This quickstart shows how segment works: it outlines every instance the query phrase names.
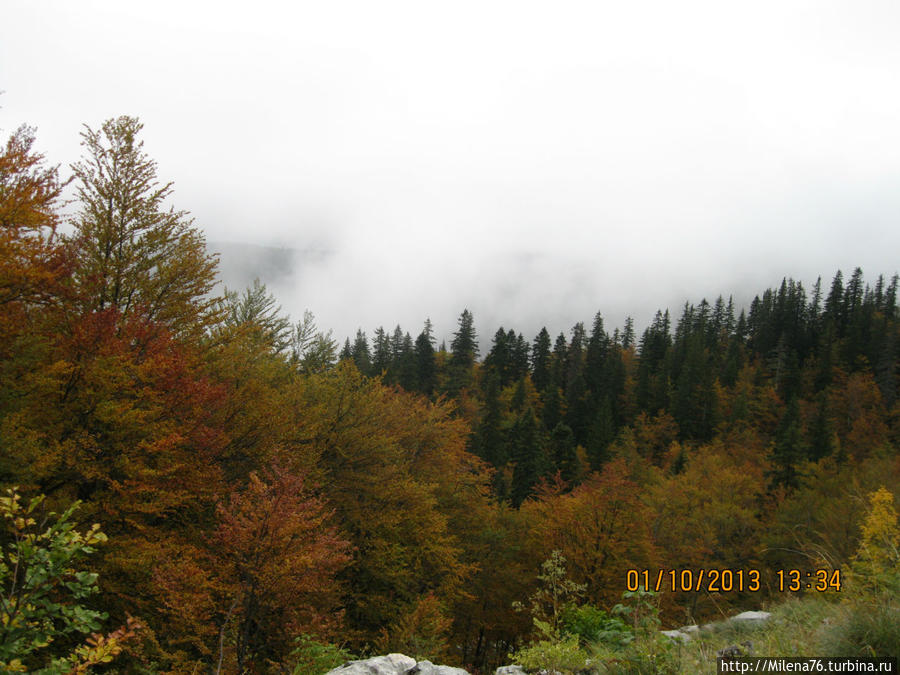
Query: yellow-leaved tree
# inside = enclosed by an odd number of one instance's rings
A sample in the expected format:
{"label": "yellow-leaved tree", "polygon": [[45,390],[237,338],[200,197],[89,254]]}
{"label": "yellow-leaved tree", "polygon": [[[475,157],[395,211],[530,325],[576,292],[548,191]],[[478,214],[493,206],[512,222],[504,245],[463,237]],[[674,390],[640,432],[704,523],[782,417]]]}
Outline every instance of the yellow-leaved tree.
{"label": "yellow-leaved tree", "polygon": [[172,191],[172,183],[159,184],[156,163],[145,154],[138,136],[143,126],[137,118],[122,116],[107,121],[96,131],[86,126],[82,136],[85,156],[72,166],[76,180],[79,209],[74,221],[76,233],[72,241],[76,259],[75,278],[86,311],[98,311],[115,308],[123,320],[136,315],[145,320],[161,324],[177,335],[206,324],[217,301],[209,296],[215,280],[216,260],[206,252],[204,237],[185,212],[165,207]]}
{"label": "yellow-leaved tree", "polygon": [[897,656],[900,643],[900,527],[892,493],[885,486],[868,495],[869,506],[868,514],[862,526],[859,550],[851,563],[851,573],[839,622],[828,632],[822,645],[836,656]]}
{"label": "yellow-leaved tree", "polygon": [[868,496],[870,505],[868,514],[862,526],[862,537],[854,564],[855,577],[867,591],[876,593],[883,592],[895,593],[900,590],[900,527],[892,493],[883,486]]}

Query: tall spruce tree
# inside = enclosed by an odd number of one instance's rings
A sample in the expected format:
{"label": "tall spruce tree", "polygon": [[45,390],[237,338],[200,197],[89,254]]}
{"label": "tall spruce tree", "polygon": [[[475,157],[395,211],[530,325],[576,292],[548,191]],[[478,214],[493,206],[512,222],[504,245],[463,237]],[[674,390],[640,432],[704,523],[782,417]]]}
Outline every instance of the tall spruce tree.
{"label": "tall spruce tree", "polygon": [[415,353],[415,347],[411,336],[408,332],[403,335],[403,337],[396,363],[397,383],[404,389],[408,391],[417,391],[419,385],[418,376],[417,361]]}
{"label": "tall spruce tree", "polygon": [[418,391],[430,397],[434,392],[437,385],[437,367],[435,355],[433,331],[430,319],[426,319],[423,330],[416,339],[414,347],[418,380]]}
{"label": "tall spruce tree", "polygon": [[591,392],[600,392],[604,387],[603,377],[605,372],[606,360],[610,345],[610,340],[604,328],[602,316],[598,311],[594,319],[590,336],[588,341],[585,360],[585,382]]}
{"label": "tall spruce tree", "polygon": [[573,487],[578,476],[578,462],[575,437],[571,428],[561,422],[551,431],[550,442],[552,452],[553,468],[568,485]]}
{"label": "tall spruce tree", "polygon": [[391,343],[389,338],[383,327],[378,327],[374,332],[372,354],[372,374],[378,378],[388,371],[392,363]]}
{"label": "tall spruce tree", "polygon": [[517,334],[511,328],[507,335],[507,340],[509,347],[510,357],[509,362],[510,376],[513,381],[526,377],[529,372],[529,362],[530,348],[522,333]]}
{"label": "tall spruce tree", "polygon": [[636,394],[638,408],[653,414],[668,406],[669,388],[668,384],[669,374],[666,363],[671,348],[670,323],[668,310],[665,313],[658,310],[652,323],[643,333],[640,344]]}
{"label": "tall spruce tree", "polygon": [[882,311],[886,318],[893,319],[897,317],[897,299],[898,283],[900,283],[900,275],[894,274],[888,287],[885,293],[883,307]]}
{"label": "tall spruce tree", "polygon": [[631,316],[626,317],[624,329],[622,335],[621,344],[622,348],[627,350],[633,348],[635,343],[635,339],[634,322]]}
{"label": "tall spruce tree", "polygon": [[551,340],[547,329],[543,327],[533,341],[531,360],[532,374],[532,379],[536,388],[539,392],[543,392],[546,388],[550,381]]}
{"label": "tall spruce tree", "polygon": [[511,348],[508,335],[504,328],[500,327],[495,334],[493,340],[490,350],[484,360],[484,368],[495,375],[501,388],[507,386],[512,381],[511,354]]}
{"label": "tall spruce tree", "polygon": [[821,279],[820,275],[813,286],[812,295],[807,311],[807,316],[808,316],[813,328],[817,328],[819,323],[822,309],[821,304],[822,300]]}
{"label": "tall spruce tree", "polygon": [[357,330],[355,339],[351,349],[351,356],[353,360],[360,372],[367,376],[372,375],[372,363],[368,340],[365,332],[361,328]]}
{"label": "tall spruce tree", "polygon": [[798,488],[803,477],[802,464],[806,459],[808,451],[804,439],[798,400],[795,396],[789,402],[776,432],[775,441],[769,456],[772,467],[767,474],[772,487],[780,486],[790,489]]}
{"label": "tall spruce tree", "polygon": [[547,467],[542,438],[535,414],[533,409],[529,406],[519,415],[510,432],[510,453],[515,465],[513,471],[510,495],[513,506],[519,507],[526,498],[531,495],[540,478],[546,473]]}
{"label": "tall spruce tree", "polygon": [[479,354],[473,316],[469,309],[464,309],[458,320],[458,329],[454,334],[450,349],[450,357],[448,365],[448,393],[456,394],[464,388],[472,387],[473,379],[473,369]]}
{"label": "tall spruce tree", "polygon": [[500,384],[496,373],[488,371],[484,379],[484,400],[481,410],[481,416],[473,437],[472,442],[474,453],[496,468],[502,468],[508,460],[505,438],[502,426],[503,421],[502,406],[500,400]]}
{"label": "tall spruce tree", "polygon": [[338,361],[353,360],[353,352],[351,344],[349,338],[346,338],[341,350],[338,356]]}
{"label": "tall spruce tree", "polygon": [[403,354],[404,333],[398,323],[388,339],[389,345],[390,360],[385,380],[388,384],[400,384],[401,358]]}
{"label": "tall spruce tree", "polygon": [[824,310],[824,316],[826,320],[830,320],[836,329],[839,337],[843,335],[845,316],[843,301],[844,296],[843,277],[842,273],[839,269],[833,278],[830,291],[825,301]]}
{"label": "tall spruce tree", "polygon": [[566,366],[568,349],[568,345],[564,334],[560,333],[556,339],[550,362],[550,381],[552,385],[564,391],[566,387]]}

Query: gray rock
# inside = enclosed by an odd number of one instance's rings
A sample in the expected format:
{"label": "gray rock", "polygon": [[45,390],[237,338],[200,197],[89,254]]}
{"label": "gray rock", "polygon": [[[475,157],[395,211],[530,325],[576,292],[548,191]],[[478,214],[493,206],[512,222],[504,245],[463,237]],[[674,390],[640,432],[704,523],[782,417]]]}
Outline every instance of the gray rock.
{"label": "gray rock", "polygon": [[771,617],[771,613],[763,611],[746,611],[729,618],[728,621],[734,623],[744,623],[745,625],[760,624],[766,622]]}
{"label": "gray rock", "polygon": [[704,624],[699,627],[699,631],[706,633],[713,633],[738,627],[754,628],[764,624],[771,618],[771,613],[763,611],[746,611],[721,621]]}
{"label": "gray rock", "polygon": [[509,665],[505,666],[502,666],[496,669],[495,675],[526,675],[525,671],[521,666],[517,665]]}
{"label": "gray rock", "polygon": [[691,637],[688,633],[683,632],[679,629],[671,630],[661,631],[661,634],[667,636],[672,640],[676,642],[685,643],[691,641]]}
{"label": "gray rock", "polygon": [[391,654],[384,656],[379,656],[364,660],[352,661],[330,671],[327,675],[404,675],[417,665],[415,659],[401,654]]}
{"label": "gray rock", "polygon": [[753,651],[753,644],[749,641],[744,641],[740,646],[736,645],[732,645],[717,651],[717,657],[724,658],[731,658],[751,655]]}
{"label": "gray rock", "polygon": [[683,626],[673,630],[659,631],[664,635],[676,642],[686,643],[699,634],[700,628],[697,624]]}
{"label": "gray rock", "polygon": [[468,672],[460,668],[453,667],[442,665],[436,665],[426,659],[417,663],[410,669],[406,671],[406,675],[469,675]]}

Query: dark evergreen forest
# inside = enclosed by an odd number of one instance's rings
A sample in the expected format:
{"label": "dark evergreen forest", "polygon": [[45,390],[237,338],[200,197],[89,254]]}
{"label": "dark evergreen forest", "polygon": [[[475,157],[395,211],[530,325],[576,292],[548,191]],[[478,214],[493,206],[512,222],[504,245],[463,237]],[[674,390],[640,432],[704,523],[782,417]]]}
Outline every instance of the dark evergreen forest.
{"label": "dark evergreen forest", "polygon": [[[736,308],[730,298],[684,305],[676,322],[668,309],[658,311],[652,323],[637,339],[631,320],[609,332],[599,311],[589,325],[578,321],[569,332],[552,338],[545,328],[530,340],[514,329],[497,328],[488,353],[480,358],[474,318],[467,309],[462,312],[450,347],[436,348],[429,320],[415,339],[398,325],[392,332],[377,327],[371,340],[362,330],[345,342],[338,358],[352,362],[362,374],[433,399],[441,396],[462,401],[473,430],[467,448],[495,468],[494,495],[518,507],[542,482],[558,476],[571,488],[612,459],[614,443],[626,429],[654,430],[636,450],[653,464],[678,473],[690,449],[747,424],[764,431],[772,446],[767,452],[769,489],[800,487],[805,464],[829,458],[838,463],[869,456],[890,444],[889,426],[876,425],[878,438],[849,439],[850,429],[838,413],[842,392],[850,382],[867,390],[869,403],[879,402],[880,419],[897,403],[897,275],[867,283],[857,267],[846,282],[838,270],[825,290],[820,277],[808,293],[801,282],[788,279],[756,296],[748,308]],[[762,386],[776,403],[766,426],[751,398]]]}

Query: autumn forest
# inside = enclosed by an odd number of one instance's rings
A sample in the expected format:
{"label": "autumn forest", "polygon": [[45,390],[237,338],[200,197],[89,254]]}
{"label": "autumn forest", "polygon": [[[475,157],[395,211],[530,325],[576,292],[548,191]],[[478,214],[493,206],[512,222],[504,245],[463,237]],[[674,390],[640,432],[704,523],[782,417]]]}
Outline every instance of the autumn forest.
{"label": "autumn forest", "polygon": [[[188,213],[169,206],[178,196],[142,147],[140,121],[122,116],[82,132],[82,157],[66,170],[48,165],[29,126],[12,133],[0,154],[0,463],[4,512],[0,666],[30,673],[72,653],[101,672],[293,672],[300,652],[320,647],[358,655],[403,652],[486,674],[534,638],[537,615],[526,608],[546,580],[542,564],[561,554],[574,602],[609,615],[622,599],[629,570],[758,570],[758,589],[663,589],[653,596],[661,627],[682,625],[780,602],[792,593],[778,586],[778,570],[851,570],[874,544],[873,493],[899,496],[900,445],[898,276],[890,270],[828,270],[813,284],[777,278],[745,308],[722,296],[661,310],[645,330],[604,324],[603,316],[574,317],[567,333],[524,335],[513,326],[485,327],[463,309],[450,344],[438,344],[427,319],[420,328],[379,328],[337,340],[309,314],[292,321],[262,284],[215,294],[217,262]],[[70,522],[47,547],[80,552],[77,576],[64,563],[37,601],[27,601],[23,542],[41,542],[36,532],[66,512]],[[882,528],[896,555],[896,512],[887,504]]]}

